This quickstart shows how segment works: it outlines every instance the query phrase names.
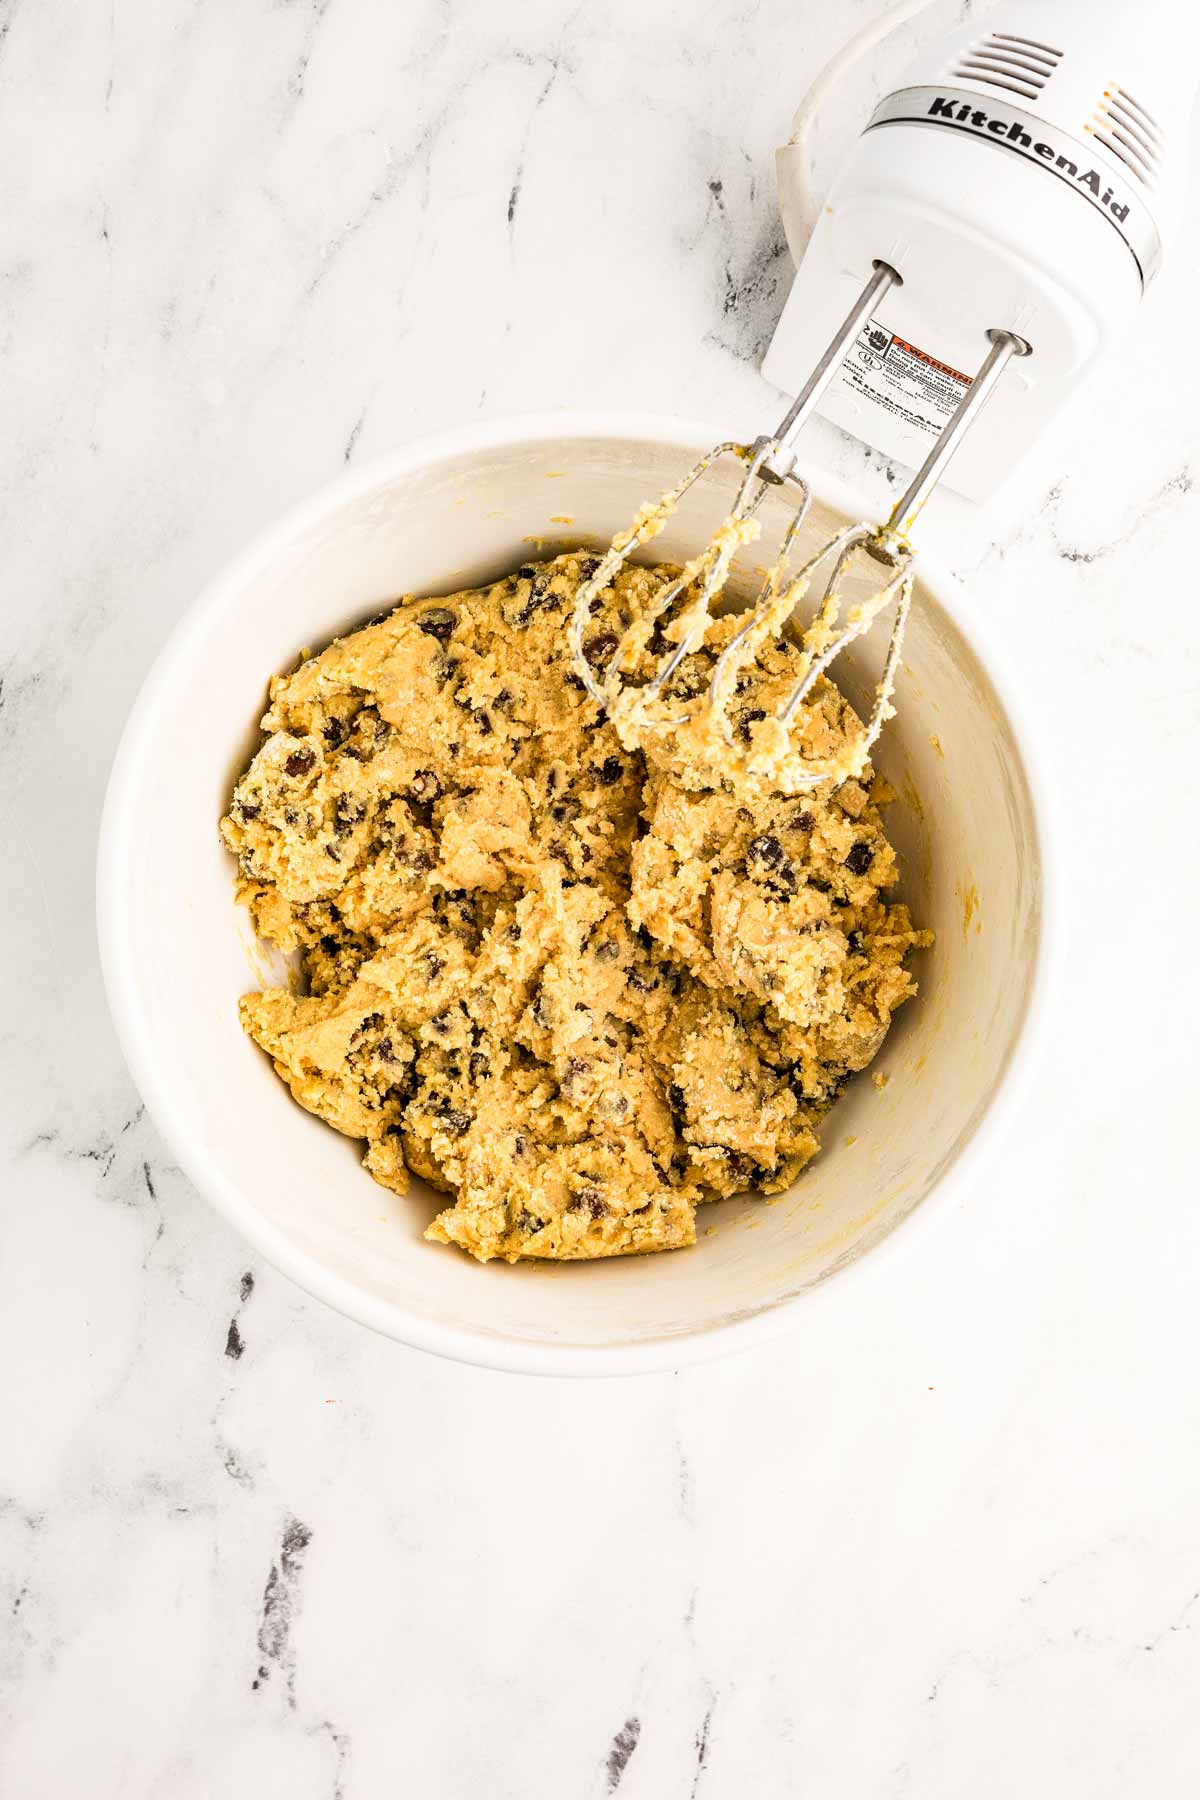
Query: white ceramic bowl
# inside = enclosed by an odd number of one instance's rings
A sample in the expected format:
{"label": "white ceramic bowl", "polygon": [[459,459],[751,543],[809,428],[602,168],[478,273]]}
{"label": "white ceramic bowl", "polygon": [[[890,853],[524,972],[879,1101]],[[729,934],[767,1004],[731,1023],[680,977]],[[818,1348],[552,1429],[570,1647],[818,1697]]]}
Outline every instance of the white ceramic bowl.
{"label": "white ceramic bowl", "polygon": [[[889,1076],[882,1093],[867,1075],[853,1084],[824,1128],[825,1149],[791,1192],[769,1205],[746,1197],[705,1209],[700,1243],[685,1252],[591,1264],[484,1266],[420,1236],[441,1201],[419,1183],[400,1199],[370,1181],[355,1146],[300,1110],[237,1023],[237,996],[262,978],[216,828],[233,780],[255,748],[267,677],[408,590],[433,595],[499,575],[544,548],[606,538],[720,434],[674,422],[627,416],[530,419],[477,427],[412,446],[327,488],[274,527],[201,595],[154,665],[128,723],[109,786],[98,861],[100,937],[110,1002],[128,1062],[153,1116],[193,1181],[265,1257],[342,1312],[412,1345],[495,1367],[542,1373],[603,1373],[673,1366],[743,1344],[816,1305],[865,1303],[864,1269],[901,1281],[914,1224],[956,1182],[1006,1079],[1031,1009],[1043,926],[1042,860],[1030,787],[1008,710],[964,625],[952,584],[924,561],[897,700],[876,760],[901,794],[888,818],[905,870],[901,891],[938,943],[917,959],[921,996],[904,1007],[875,1067]],[[654,554],[682,559],[719,517],[711,497],[691,497]],[[862,512],[854,496],[831,483],[818,489],[814,532]],[[852,699],[867,696],[882,645],[876,641],[838,667]]]}

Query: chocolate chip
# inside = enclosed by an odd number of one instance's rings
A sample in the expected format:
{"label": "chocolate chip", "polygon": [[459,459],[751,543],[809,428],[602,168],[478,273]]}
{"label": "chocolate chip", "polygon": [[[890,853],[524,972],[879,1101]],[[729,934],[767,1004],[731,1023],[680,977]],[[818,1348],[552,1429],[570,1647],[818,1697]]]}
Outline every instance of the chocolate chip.
{"label": "chocolate chip", "polygon": [[769,834],[763,834],[752,839],[747,847],[747,863],[768,870],[778,869],[785,863],[785,854],[782,846],[777,838]]}
{"label": "chocolate chip", "polygon": [[476,1079],[480,1079],[488,1073],[489,1067],[489,1059],[484,1053],[477,1051],[471,1053],[469,1060],[469,1071],[471,1076]]}
{"label": "chocolate chip", "polygon": [[598,779],[603,786],[610,786],[617,784],[622,778],[624,767],[621,758],[615,755],[610,755],[601,763],[596,771]]}
{"label": "chocolate chip", "polygon": [[702,668],[685,664],[673,680],[673,690],[678,699],[689,700],[698,698],[708,686],[709,676]]}
{"label": "chocolate chip", "polygon": [[530,1236],[542,1231],[544,1224],[543,1220],[523,1210],[516,1221],[516,1229],[526,1236]]}
{"label": "chocolate chip", "polygon": [[514,1137],[514,1154],[518,1157],[524,1157],[527,1150],[527,1143],[525,1137],[519,1133]]}
{"label": "chocolate chip", "polygon": [[354,1031],[349,1041],[351,1050],[358,1047],[369,1032],[379,1029],[384,1023],[382,1015],[377,1011],[364,1017]]}
{"label": "chocolate chip", "polygon": [[583,655],[590,666],[595,667],[608,660],[616,649],[618,644],[618,637],[613,632],[602,632],[583,643]]}
{"label": "chocolate chip", "polygon": [[844,865],[855,875],[863,875],[870,867],[874,858],[874,851],[866,842],[861,841],[854,843],[844,861]]}
{"label": "chocolate chip", "polygon": [[307,774],[316,764],[316,753],[307,745],[289,754],[284,764],[284,771],[288,776],[297,777]]}
{"label": "chocolate chip", "polygon": [[510,619],[510,623],[517,628],[526,628],[540,607],[551,605],[551,599],[545,579],[536,568],[526,564],[518,572],[518,579],[528,581],[531,589]]}
{"label": "chocolate chip", "polygon": [[760,708],[743,709],[739,715],[735,730],[735,734],[740,741],[748,744],[751,739],[751,731],[754,724],[766,718],[766,711]]}
{"label": "chocolate chip", "polygon": [[452,636],[458,622],[458,615],[449,608],[436,607],[428,610],[419,617],[416,622],[420,631],[444,643]]}
{"label": "chocolate chip", "polygon": [[747,848],[747,872],[766,883],[767,892],[776,898],[786,899],[795,892],[797,881],[795,869],[786,856],[778,839],[770,834],[763,834],[751,841]]}
{"label": "chocolate chip", "polygon": [[242,801],[238,803],[236,810],[243,821],[249,822],[260,816],[261,806],[254,803]]}
{"label": "chocolate chip", "polygon": [[395,1060],[393,1044],[390,1037],[383,1037],[376,1048],[376,1053],[380,1060],[387,1063],[391,1063]]}
{"label": "chocolate chip", "polygon": [[449,1032],[450,1024],[445,1012],[433,1018],[430,1022],[433,1030],[440,1035],[446,1036]]}
{"label": "chocolate chip", "polygon": [[606,1215],[609,1209],[602,1195],[597,1188],[591,1187],[580,1190],[569,1203],[569,1211],[586,1211],[594,1220]]}
{"label": "chocolate chip", "polygon": [[472,1122],[471,1117],[468,1113],[454,1108],[447,1108],[442,1115],[443,1121],[448,1131],[457,1136],[465,1134],[470,1127]]}
{"label": "chocolate chip", "polygon": [[522,934],[522,928],[520,924],[513,922],[506,929],[505,935],[508,940],[512,942],[516,942],[520,941]]}
{"label": "chocolate chip", "polygon": [[432,982],[438,977],[445,967],[444,960],[433,953],[428,953],[424,959],[424,970],[427,981]]}
{"label": "chocolate chip", "polygon": [[364,816],[364,809],[361,805],[351,801],[344,795],[339,795],[335,803],[334,812],[334,832],[340,839],[348,836],[356,824],[360,823]]}
{"label": "chocolate chip", "polygon": [[343,741],[348,732],[344,723],[338,717],[333,717],[324,726],[322,734],[327,744],[332,748],[337,748]]}
{"label": "chocolate chip", "polygon": [[788,829],[811,832],[815,824],[814,816],[810,810],[802,809],[789,822]]}

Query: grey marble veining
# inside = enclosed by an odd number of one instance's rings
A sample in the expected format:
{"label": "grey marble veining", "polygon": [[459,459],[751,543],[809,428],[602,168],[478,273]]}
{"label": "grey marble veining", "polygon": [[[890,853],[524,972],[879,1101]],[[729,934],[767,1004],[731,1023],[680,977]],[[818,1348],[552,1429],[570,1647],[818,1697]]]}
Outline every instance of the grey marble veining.
{"label": "grey marble veining", "polygon": [[[1011,1137],[908,1262],[912,1282],[869,1317],[832,1309],[773,1348],[676,1376],[580,1385],[494,1376],[407,1352],[339,1319],[255,1260],[187,1184],[144,1114],[115,1046],[97,971],[90,891],[99,806],[123,717],[153,656],[198,585],[273,514],[343,468],[439,425],[549,405],[654,407],[753,431],[779,407],[756,368],[789,279],[770,160],[807,79],[867,6],[469,0],[0,4],[0,732],[4,1004],[0,1012],[0,1793],[15,1800],[488,1796],[488,1800],[738,1800],[745,1795],[1108,1797],[1189,1791],[1200,1774],[1200,1408],[1195,1389],[1200,1232],[1194,1198],[1197,643],[1188,546],[1200,520],[1200,388],[1191,300],[1197,243],[1185,245],[1145,309],[1142,332],[988,514],[940,499],[925,536],[1018,651],[1049,805],[1059,932],[1048,1060]],[[852,78],[821,133],[825,169],[911,46],[962,14],[940,5]],[[819,424],[809,453],[884,505],[897,471]]]}

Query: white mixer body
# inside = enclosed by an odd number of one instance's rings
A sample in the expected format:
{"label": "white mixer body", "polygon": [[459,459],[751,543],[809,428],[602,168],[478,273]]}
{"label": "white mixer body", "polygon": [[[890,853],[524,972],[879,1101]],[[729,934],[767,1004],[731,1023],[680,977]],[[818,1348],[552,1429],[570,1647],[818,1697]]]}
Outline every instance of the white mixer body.
{"label": "white mixer body", "polygon": [[[1099,357],[1120,339],[1168,250],[1181,211],[1200,38],[1200,7],[1189,0],[1096,5],[1094,0],[1005,0],[995,11],[919,56],[872,116],[829,194],[807,246],[791,242],[800,266],[763,370],[782,390],[797,391],[878,259],[901,275],[850,348],[820,406],[824,416],[910,468],[920,465],[987,352],[989,330],[1006,329],[1029,341],[1034,354],[1011,362],[987,404],[986,420],[966,438],[954,464],[949,484],[977,499],[992,491],[1044,431]],[[792,145],[779,152],[781,203],[790,241],[798,231]]]}

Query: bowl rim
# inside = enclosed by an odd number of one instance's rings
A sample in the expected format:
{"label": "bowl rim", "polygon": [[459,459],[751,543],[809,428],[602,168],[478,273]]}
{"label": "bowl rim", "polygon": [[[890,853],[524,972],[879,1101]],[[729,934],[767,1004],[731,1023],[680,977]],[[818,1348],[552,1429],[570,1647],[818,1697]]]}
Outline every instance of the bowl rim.
{"label": "bowl rim", "polygon": [[[147,1023],[136,997],[135,950],[119,895],[137,818],[132,804],[148,750],[155,707],[198,638],[262,567],[276,560],[297,536],[359,496],[413,472],[467,454],[550,438],[662,443],[696,455],[728,434],[698,421],[651,413],[614,411],[542,411],[479,422],[416,439],[326,483],[271,523],[200,588],[151,664],[127,718],[113,761],[100,820],[96,877],[97,928],[103,981],[119,1043],[146,1107],[192,1183],[259,1254],[304,1290],[346,1316],[392,1339],[452,1360],[513,1373],[567,1376],[652,1373],[742,1350],[815,1319],[836,1298],[889,1278],[933,1219],[964,1189],[996,1142],[1034,1072],[1050,1009],[1048,990],[1056,910],[1046,827],[1051,792],[1029,747],[1036,741],[1005,646],[983,616],[971,611],[959,580],[935,556],[920,550],[919,578],[947,613],[981,663],[1007,715],[1029,796],[1040,878],[1038,932],[1025,1010],[988,1106],[951,1165],[918,1204],[870,1249],[809,1287],[749,1315],[680,1333],[606,1345],[554,1344],[416,1317],[393,1301],[367,1294],[288,1240],[233,1183],[208,1166],[160,1073]],[[870,516],[870,504],[849,483],[817,471],[811,478],[814,499],[852,517]]]}

